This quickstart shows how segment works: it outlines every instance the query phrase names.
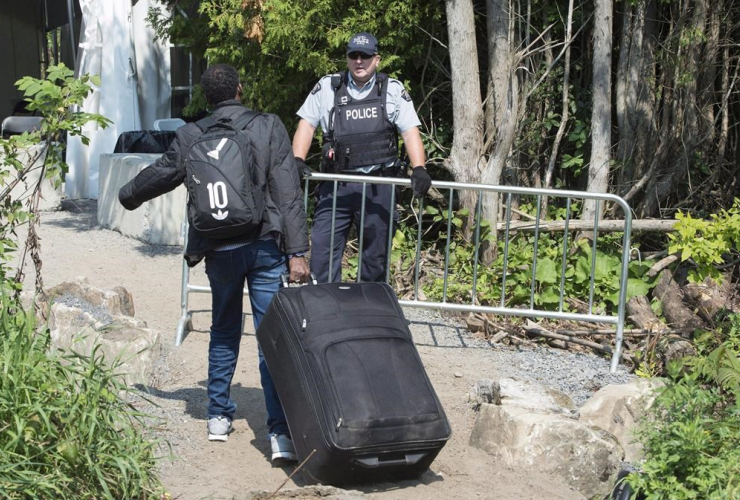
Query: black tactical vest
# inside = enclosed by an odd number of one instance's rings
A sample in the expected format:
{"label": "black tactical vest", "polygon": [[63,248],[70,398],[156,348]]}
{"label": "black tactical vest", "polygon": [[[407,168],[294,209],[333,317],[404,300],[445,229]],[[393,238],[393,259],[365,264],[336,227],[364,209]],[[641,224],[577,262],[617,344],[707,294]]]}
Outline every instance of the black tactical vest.
{"label": "black tactical vest", "polygon": [[346,71],[331,78],[335,94],[334,107],[330,113],[329,122],[329,132],[326,138],[333,144],[334,154],[334,167],[335,171],[351,170],[359,167],[380,164],[386,164],[396,160],[398,153],[398,142],[396,128],[387,118],[386,105],[388,76],[377,72],[374,87],[364,99],[360,100],[353,99],[348,93],[347,84],[348,74]]}

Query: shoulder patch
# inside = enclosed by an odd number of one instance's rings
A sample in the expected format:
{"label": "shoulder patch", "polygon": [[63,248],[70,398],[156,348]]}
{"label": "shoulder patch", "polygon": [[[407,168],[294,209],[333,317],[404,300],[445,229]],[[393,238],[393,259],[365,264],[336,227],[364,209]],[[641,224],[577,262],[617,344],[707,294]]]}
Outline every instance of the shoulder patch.
{"label": "shoulder patch", "polygon": [[311,95],[313,95],[320,91],[321,89],[321,83],[319,82],[318,81],[311,91]]}
{"label": "shoulder patch", "polygon": [[401,94],[401,97],[408,102],[411,102],[411,98],[407,91],[404,89]]}

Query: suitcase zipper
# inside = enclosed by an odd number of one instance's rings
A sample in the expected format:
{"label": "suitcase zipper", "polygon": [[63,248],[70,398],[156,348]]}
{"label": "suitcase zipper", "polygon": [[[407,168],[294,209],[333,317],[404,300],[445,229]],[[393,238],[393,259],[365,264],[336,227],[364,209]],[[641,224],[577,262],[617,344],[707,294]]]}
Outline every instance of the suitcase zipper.
{"label": "suitcase zipper", "polygon": [[[300,355],[303,351],[299,342],[297,346],[294,340],[290,335],[286,335],[286,339],[290,349],[292,350],[296,359],[299,359]],[[305,333],[307,326],[307,320],[303,306],[303,300],[300,301],[299,313],[303,316],[302,325],[302,329]],[[299,367],[304,384],[308,387],[310,375],[306,373],[299,362]],[[285,325],[290,326],[290,318],[286,311],[281,311],[281,315]],[[335,427],[335,431],[338,432],[340,427],[343,422],[341,415]],[[324,440],[328,446],[332,445],[330,436],[324,435]],[[321,418],[316,407],[314,405],[314,414],[318,422]]]}

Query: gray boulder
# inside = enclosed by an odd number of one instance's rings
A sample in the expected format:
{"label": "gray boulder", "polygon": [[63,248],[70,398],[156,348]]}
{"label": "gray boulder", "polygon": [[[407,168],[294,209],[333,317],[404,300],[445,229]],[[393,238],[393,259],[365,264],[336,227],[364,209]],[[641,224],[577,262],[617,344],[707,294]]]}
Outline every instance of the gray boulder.
{"label": "gray boulder", "polygon": [[123,376],[127,384],[148,384],[161,348],[159,332],[148,328],[145,322],[136,320],[133,316],[134,307],[131,295],[122,287],[117,287],[113,290],[104,290],[91,286],[84,279],[55,286],[47,294],[51,303],[44,308],[48,311],[48,324],[53,346],[61,350],[71,350],[89,356],[97,346],[109,366],[116,365],[116,372]]}
{"label": "gray boulder", "polygon": [[[553,474],[589,498],[602,496],[609,492],[619,469],[624,452],[616,438],[604,430],[584,424],[576,419],[573,403],[568,396],[555,390],[532,383],[509,379],[501,379],[498,383],[499,393],[489,396],[488,392],[494,392],[497,384],[490,381],[482,381],[477,384],[473,396],[480,410],[471,434],[470,444],[491,454],[510,467]],[[500,404],[488,404],[486,400],[495,401],[500,400]]]}
{"label": "gray boulder", "polygon": [[635,462],[642,458],[642,445],[634,439],[633,433],[637,424],[652,405],[655,399],[657,389],[665,384],[656,379],[638,379],[625,384],[611,384],[599,390],[581,407],[579,420],[588,425],[597,427],[611,433],[619,441],[625,452],[625,462]]}

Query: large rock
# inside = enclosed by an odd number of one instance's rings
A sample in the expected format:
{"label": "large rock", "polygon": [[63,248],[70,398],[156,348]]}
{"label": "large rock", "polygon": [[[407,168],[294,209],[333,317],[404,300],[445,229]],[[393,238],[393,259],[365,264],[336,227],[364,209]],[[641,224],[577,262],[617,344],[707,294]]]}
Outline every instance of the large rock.
{"label": "large rock", "polygon": [[601,498],[610,491],[624,453],[621,446],[612,435],[598,428],[588,426],[574,419],[559,415],[538,412],[532,409],[519,406],[510,406],[505,403],[500,406],[489,404],[482,404],[470,438],[470,444],[495,456],[509,466],[521,469],[528,469],[552,474],[561,478],[568,484],[589,498]]}
{"label": "large rock", "polygon": [[468,397],[469,401],[476,405],[487,403],[500,405],[515,406],[536,411],[560,414],[574,412],[575,406],[571,398],[562,392],[527,381],[522,381],[509,378],[505,378],[497,381],[487,379],[479,380],[472,389]]}
{"label": "large rock", "polygon": [[116,315],[121,315],[133,317],[135,313],[132,295],[124,287],[120,286],[113,288],[113,290],[106,290],[91,286],[86,278],[82,277],[77,277],[75,281],[65,282],[53,287],[47,291],[47,295],[53,300],[66,295],[74,297],[84,301],[93,306],[100,307],[106,310],[109,314]]}
{"label": "large rock", "polygon": [[50,290],[48,296],[51,304],[47,309],[52,345],[62,350],[72,350],[89,356],[97,346],[109,366],[116,365],[116,372],[123,376],[127,384],[148,384],[153,370],[153,366],[159,356],[161,347],[159,332],[147,328],[146,323],[133,318],[133,298],[123,287],[116,287],[113,291],[94,288],[84,281],[79,280],[71,283],[64,283]]}
{"label": "large rock", "polygon": [[612,434],[619,441],[625,452],[625,462],[637,462],[642,456],[642,445],[634,439],[633,433],[636,425],[647,412],[654,401],[657,389],[664,384],[656,379],[638,379],[625,384],[611,384],[599,390],[588,400],[580,410],[580,421],[586,424],[600,428]]}

